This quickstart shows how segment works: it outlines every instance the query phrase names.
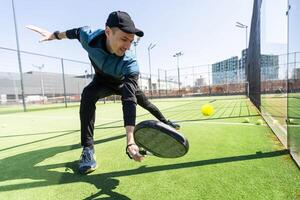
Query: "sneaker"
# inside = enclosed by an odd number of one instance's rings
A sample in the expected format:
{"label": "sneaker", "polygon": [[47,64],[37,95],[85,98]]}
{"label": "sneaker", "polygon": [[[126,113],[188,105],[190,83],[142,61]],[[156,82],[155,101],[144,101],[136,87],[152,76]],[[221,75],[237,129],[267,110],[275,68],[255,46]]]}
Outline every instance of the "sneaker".
{"label": "sneaker", "polygon": [[181,129],[180,128],[180,125],[176,123],[169,120],[168,119],[167,124],[177,130]]}
{"label": "sneaker", "polygon": [[96,170],[97,166],[96,159],[95,161],[94,149],[88,147],[84,147],[79,161],[79,172],[83,174],[87,174],[92,172]]}

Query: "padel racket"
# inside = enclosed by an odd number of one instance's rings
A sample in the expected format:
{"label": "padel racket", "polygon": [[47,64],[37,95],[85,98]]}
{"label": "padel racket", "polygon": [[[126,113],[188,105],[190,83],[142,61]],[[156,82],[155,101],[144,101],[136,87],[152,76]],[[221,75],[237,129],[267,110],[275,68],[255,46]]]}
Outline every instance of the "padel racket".
{"label": "padel racket", "polygon": [[148,120],[141,122],[135,126],[134,132],[134,136],[135,142],[141,149],[140,153],[143,155],[154,155],[158,157],[167,158],[177,158],[183,156],[188,152],[189,148],[189,144],[187,138],[186,138],[174,128],[161,122],[153,120]]}

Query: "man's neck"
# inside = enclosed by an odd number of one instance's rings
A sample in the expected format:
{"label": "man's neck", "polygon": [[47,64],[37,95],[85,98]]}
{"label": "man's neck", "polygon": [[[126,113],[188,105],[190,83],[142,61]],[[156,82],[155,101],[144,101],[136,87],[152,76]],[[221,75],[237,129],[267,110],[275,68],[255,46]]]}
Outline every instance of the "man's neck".
{"label": "man's neck", "polygon": [[109,41],[108,41],[106,37],[106,49],[109,53],[113,54],[113,52],[110,45]]}

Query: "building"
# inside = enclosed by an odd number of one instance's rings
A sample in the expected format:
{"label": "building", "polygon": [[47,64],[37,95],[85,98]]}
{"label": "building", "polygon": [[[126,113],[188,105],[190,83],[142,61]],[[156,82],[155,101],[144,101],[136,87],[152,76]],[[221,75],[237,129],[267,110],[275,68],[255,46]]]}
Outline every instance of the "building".
{"label": "building", "polygon": [[216,63],[212,64],[212,83],[213,85],[231,83],[236,82],[238,77],[237,76],[237,69],[239,61],[237,56],[236,56]]}
{"label": "building", "polygon": [[200,78],[197,78],[194,84],[195,87],[198,87],[206,85],[205,79],[200,75]]}
{"label": "building", "polygon": [[[278,79],[279,65],[279,56],[277,55],[271,55],[261,54],[260,58],[261,74],[261,80],[276,80]],[[245,48],[242,52],[242,55],[240,63],[241,64],[241,68],[242,76],[241,74],[242,79],[240,80],[246,80],[245,73],[245,68],[247,56]]]}
{"label": "building", "polygon": [[[35,71],[30,71],[23,74],[23,80],[24,90],[25,96],[34,96],[38,95],[47,97],[52,98],[64,96],[64,87],[62,74],[58,73],[43,72]],[[21,88],[20,77],[18,73],[0,72],[0,95],[5,95],[8,100],[17,100],[21,99]],[[64,78],[65,82],[66,95],[79,96],[84,88],[91,80],[91,76],[81,75],[82,76],[76,75],[65,74]]]}
{"label": "building", "polygon": [[[214,85],[219,84],[226,84],[240,82],[245,82],[246,78],[245,71],[246,62],[247,58],[246,50],[244,48],[241,55],[241,59],[240,59],[236,56],[213,64],[212,67],[212,82]],[[262,54],[260,58],[261,70],[261,80],[277,80],[278,78],[279,66],[279,59],[278,55],[266,55]]]}

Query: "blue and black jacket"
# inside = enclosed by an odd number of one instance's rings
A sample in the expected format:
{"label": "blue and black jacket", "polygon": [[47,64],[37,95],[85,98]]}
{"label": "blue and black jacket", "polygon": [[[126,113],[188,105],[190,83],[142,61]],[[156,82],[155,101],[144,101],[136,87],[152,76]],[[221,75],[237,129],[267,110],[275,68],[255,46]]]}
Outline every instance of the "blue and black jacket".
{"label": "blue and black jacket", "polygon": [[120,57],[114,54],[109,53],[106,47],[106,36],[104,30],[100,29],[93,31],[89,27],[85,27],[77,28],[66,31],[66,35],[68,39],[78,39],[82,46],[87,52],[90,60],[95,71],[96,77],[102,79],[102,83],[112,86],[120,86],[120,91],[122,98],[123,110],[124,126],[130,125],[134,126],[136,118],[136,98],[135,94],[138,89],[138,82],[139,68],[137,62],[135,58],[130,51],[126,51],[124,55]]}

